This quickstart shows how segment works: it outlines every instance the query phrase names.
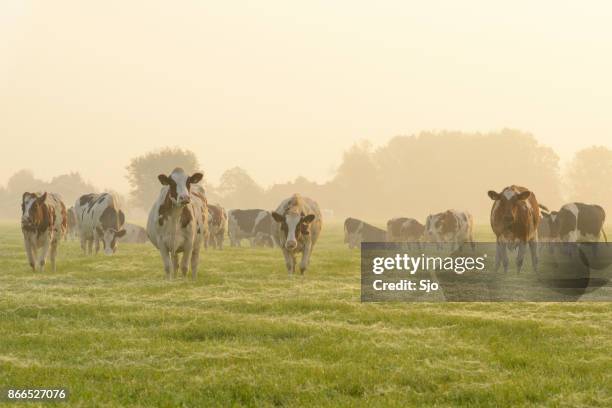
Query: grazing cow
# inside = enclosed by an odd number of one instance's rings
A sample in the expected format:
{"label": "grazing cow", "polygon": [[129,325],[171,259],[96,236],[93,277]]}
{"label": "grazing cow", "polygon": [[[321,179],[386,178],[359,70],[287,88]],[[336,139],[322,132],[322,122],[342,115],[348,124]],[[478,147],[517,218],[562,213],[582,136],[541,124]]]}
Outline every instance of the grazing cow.
{"label": "grazing cow", "polygon": [[78,225],[76,211],[73,205],[67,211],[67,232],[65,235],[66,240],[69,237],[76,239],[78,236]]}
{"label": "grazing cow", "polygon": [[131,223],[127,223],[123,226],[126,232],[124,236],[119,239],[119,242],[124,243],[137,243],[141,244],[147,242],[147,237],[146,230],[142,227]]}
{"label": "grazing cow", "polygon": [[425,233],[429,241],[441,244],[447,243],[451,243],[451,250],[456,248],[461,249],[466,242],[470,243],[473,250],[475,247],[473,236],[473,219],[470,213],[462,211],[452,210],[430,215],[426,218]]}
{"label": "grazing cow", "polygon": [[183,253],[180,263],[181,272],[184,278],[191,265],[191,277],[195,280],[197,276],[200,249],[206,237],[208,225],[208,215],[207,202],[202,189],[195,186],[203,177],[203,173],[195,173],[190,176],[181,168],[176,168],[169,175],[161,174],[157,177],[162,185],[159,196],[150,210],[147,226],[147,234],[150,240],[159,251],[162,258],[167,280],[175,276],[179,266],[179,254]]}
{"label": "grazing cow", "polygon": [[208,204],[208,225],[209,229],[208,238],[204,245],[207,249],[209,245],[216,249],[223,249],[223,244],[227,223],[227,215],[225,209],[219,205]]}
{"label": "grazing cow", "polygon": [[102,241],[105,255],[111,255],[116,252],[118,240],[125,235],[126,231],[122,227],[125,222],[125,214],[119,209],[118,200],[112,193],[103,193],[99,194],[91,193],[82,196],[77,200],[74,207],[77,214],[77,221],[79,228],[81,247],[85,254],[92,254],[92,249],[94,242],[96,255],[100,249],[100,241]]}
{"label": "grazing cow", "polygon": [[266,211],[258,215],[255,220],[255,224],[253,228],[253,232],[252,245],[257,246],[272,247],[279,246],[277,239],[277,226],[270,211]]}
{"label": "grazing cow", "polygon": [[43,273],[47,257],[48,255],[51,262],[52,271],[56,272],[56,258],[58,245],[63,236],[66,232],[67,226],[67,217],[66,208],[59,195],[52,193],[47,193],[39,194],[27,192],[23,194],[21,207],[22,211],[21,226],[24,239],[26,254],[30,265],[35,272],[38,268]]}
{"label": "grazing cow", "polygon": [[604,209],[598,205],[592,205],[575,202],[563,205],[555,218],[555,238],[562,242],[598,242],[602,233],[607,243],[607,240],[603,227],[606,215]]}
{"label": "grazing cow", "polygon": [[277,232],[278,240],[285,258],[286,266],[289,274],[292,275],[295,271],[297,253],[302,252],[302,257],[300,264],[300,272],[303,275],[309,264],[313,248],[320,234],[322,226],[322,219],[320,210],[318,205],[314,200],[296,194],[283,201],[272,214],[273,219],[278,223]]}
{"label": "grazing cow", "polygon": [[537,271],[538,258],[537,249],[537,232],[540,221],[540,207],[534,193],[521,186],[512,185],[503,189],[500,193],[493,191],[488,191],[488,195],[494,202],[492,206],[490,220],[492,229],[496,236],[497,243],[495,267],[496,272],[502,263],[506,272],[508,268],[508,260],[507,249],[513,249],[518,247],[517,268],[519,273],[523,264],[527,244],[529,245],[533,269]]}
{"label": "grazing cow", "polygon": [[239,247],[242,239],[248,239],[253,247],[256,243],[254,239],[256,237],[255,228],[257,221],[263,219],[269,212],[262,209],[248,209],[244,210],[240,209],[236,209],[228,211],[228,234],[230,241],[230,245],[234,247]]}
{"label": "grazing cow", "polygon": [[355,248],[360,246],[362,242],[385,242],[386,240],[387,232],[384,230],[367,223],[358,219],[348,217],[344,223],[344,243],[346,243],[350,249]]}

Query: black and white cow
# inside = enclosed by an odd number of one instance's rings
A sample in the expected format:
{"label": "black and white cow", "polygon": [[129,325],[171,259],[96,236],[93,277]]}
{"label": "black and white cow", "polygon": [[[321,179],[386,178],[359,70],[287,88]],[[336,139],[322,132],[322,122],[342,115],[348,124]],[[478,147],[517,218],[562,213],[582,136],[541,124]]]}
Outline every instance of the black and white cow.
{"label": "black and white cow", "polygon": [[281,247],[285,260],[288,272],[291,276],[295,271],[297,254],[302,253],[302,258],[300,264],[300,271],[302,276],[309,265],[312,252],[320,234],[322,226],[322,219],[320,210],[318,204],[312,199],[295,194],[283,201],[272,214],[273,219],[278,223],[277,231],[279,243]]}
{"label": "black and white cow", "polygon": [[344,223],[344,243],[348,244],[349,249],[360,247],[362,242],[385,242],[386,240],[387,232],[380,228],[374,226],[358,219],[348,217]]}
{"label": "black and white cow", "polygon": [[271,212],[265,210],[265,213],[259,214],[255,221],[255,224],[253,230],[253,237],[252,242],[254,246],[274,247],[279,246],[277,232],[277,225],[272,216]]}
{"label": "black and white cow", "polygon": [[23,194],[21,207],[22,211],[21,224],[27,258],[30,265],[35,272],[38,268],[42,273],[44,269],[47,258],[49,256],[53,272],[56,268],[56,255],[59,242],[63,237],[66,232],[67,226],[67,217],[66,208],[59,195],[52,193],[47,193],[39,194],[27,192]]}
{"label": "black and white cow", "polygon": [[126,232],[124,236],[119,239],[119,242],[124,243],[140,243],[138,244],[146,243],[147,239],[146,229],[141,226],[129,223],[126,223],[123,228],[124,228]]}
{"label": "black and white cow", "polygon": [[602,232],[606,242],[607,240],[603,227],[606,215],[604,209],[598,205],[593,205],[576,202],[572,202],[561,207],[556,216],[554,222],[554,237],[562,242],[599,242]]}
{"label": "black and white cow", "polygon": [[208,216],[207,201],[200,189],[194,187],[203,177],[202,173],[187,175],[182,168],[176,168],[169,175],[161,174],[157,177],[162,185],[159,196],[150,210],[147,226],[147,234],[150,240],[159,251],[163,261],[166,278],[174,277],[179,267],[179,254],[183,253],[180,263],[180,269],[184,277],[191,266],[191,278],[196,280],[200,249],[206,237],[208,225]]}
{"label": "black and white cow", "polygon": [[98,254],[100,247],[100,241],[102,241],[105,255],[111,255],[116,252],[118,240],[125,235],[126,231],[122,228],[125,222],[125,216],[119,207],[117,198],[111,193],[103,193],[99,194],[91,193],[82,196],[77,200],[74,207],[77,217],[81,247],[84,253],[88,254],[92,254],[92,248],[95,242],[95,253]]}
{"label": "black and white cow", "polygon": [[228,234],[230,241],[230,245],[234,247],[239,247],[242,239],[248,239],[252,246],[258,244],[260,240],[255,240],[256,236],[255,229],[256,224],[263,219],[270,213],[268,211],[261,209],[234,209],[228,211]]}

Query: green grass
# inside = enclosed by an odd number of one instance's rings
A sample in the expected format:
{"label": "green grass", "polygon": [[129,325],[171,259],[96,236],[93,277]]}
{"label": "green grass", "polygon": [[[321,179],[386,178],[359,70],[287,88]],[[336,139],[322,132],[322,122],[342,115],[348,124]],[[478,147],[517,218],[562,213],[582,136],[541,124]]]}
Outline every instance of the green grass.
{"label": "green grass", "polygon": [[[121,245],[115,257],[83,257],[76,241],[61,244],[57,273],[32,273],[27,264],[19,227],[7,223],[0,225],[0,387],[69,387],[71,406],[280,406],[612,406],[612,305],[608,303],[412,303],[360,304],[359,252],[344,248],[340,225],[326,225],[306,278],[287,278],[280,250],[240,248],[203,252],[198,280],[165,280],[160,256],[151,245]],[[478,228],[478,239],[492,238],[486,226]]]}

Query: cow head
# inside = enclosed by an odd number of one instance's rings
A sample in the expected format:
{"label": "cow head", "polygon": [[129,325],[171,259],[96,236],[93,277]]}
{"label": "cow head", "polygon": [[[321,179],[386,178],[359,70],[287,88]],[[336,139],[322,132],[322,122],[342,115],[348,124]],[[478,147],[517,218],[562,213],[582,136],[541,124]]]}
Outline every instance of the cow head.
{"label": "cow head", "polygon": [[197,172],[190,176],[187,175],[184,170],[180,168],[175,168],[170,175],[159,174],[158,178],[161,184],[169,187],[169,197],[174,206],[183,206],[191,202],[190,191],[191,184],[195,184],[201,181],[203,177],[202,173]]}
{"label": "cow head", "polygon": [[299,213],[295,211],[288,211],[285,215],[276,212],[272,212],[272,216],[275,221],[281,225],[281,230],[285,239],[285,248],[290,251],[297,249],[298,245],[298,240],[304,235],[310,235],[310,225],[315,218],[314,214],[305,215],[301,212]]}
{"label": "cow head", "polygon": [[532,193],[528,190],[520,192],[510,188],[506,188],[500,193],[490,190],[488,192],[488,196],[495,201],[496,215],[495,215],[502,224],[505,231],[510,231],[517,220],[517,214],[519,210],[519,204],[529,198]]}
{"label": "cow head", "polygon": [[35,193],[25,192],[22,197],[22,226],[26,228],[37,228],[44,221],[45,211],[44,203],[47,197],[47,193],[46,192],[39,196]]}
{"label": "cow head", "polygon": [[119,238],[123,237],[126,233],[125,229],[108,228],[104,229],[98,226],[96,229],[98,236],[102,239],[104,248],[104,255],[111,255],[115,253],[117,249],[117,242]]}

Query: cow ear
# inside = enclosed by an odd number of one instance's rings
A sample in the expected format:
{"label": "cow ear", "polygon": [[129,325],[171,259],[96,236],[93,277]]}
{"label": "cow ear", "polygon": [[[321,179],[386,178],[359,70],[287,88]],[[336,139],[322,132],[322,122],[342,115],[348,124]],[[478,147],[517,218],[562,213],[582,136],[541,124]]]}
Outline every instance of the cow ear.
{"label": "cow ear", "polygon": [[122,229],[116,232],[115,236],[119,238],[123,237],[126,233],[126,230],[124,229]]}
{"label": "cow ear", "polygon": [[203,173],[198,172],[196,173],[195,173],[189,177],[189,182],[193,184],[195,184],[201,181],[203,177]]}
{"label": "cow ear", "polygon": [[500,199],[500,195],[496,192],[492,190],[489,190],[488,192],[488,196],[493,200],[495,201]]}
{"label": "cow ear", "polygon": [[271,214],[273,218],[276,222],[280,223],[284,221],[284,217],[276,212],[272,212]]}
{"label": "cow ear", "polygon": [[522,192],[517,195],[517,199],[520,200],[524,200],[528,199],[531,195],[531,192],[529,191],[526,191]]}
{"label": "cow ear", "polygon": [[170,178],[167,176],[163,174],[159,174],[161,175],[158,175],[158,179],[162,185],[169,185],[170,183]]}
{"label": "cow ear", "polygon": [[38,199],[39,202],[44,202],[46,200],[47,196],[47,192],[46,192],[42,194]]}
{"label": "cow ear", "polygon": [[310,214],[303,217],[302,218],[303,223],[308,224],[315,220],[315,216],[314,214]]}

